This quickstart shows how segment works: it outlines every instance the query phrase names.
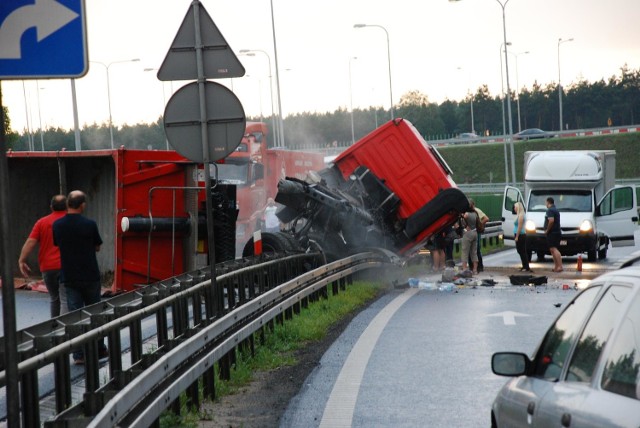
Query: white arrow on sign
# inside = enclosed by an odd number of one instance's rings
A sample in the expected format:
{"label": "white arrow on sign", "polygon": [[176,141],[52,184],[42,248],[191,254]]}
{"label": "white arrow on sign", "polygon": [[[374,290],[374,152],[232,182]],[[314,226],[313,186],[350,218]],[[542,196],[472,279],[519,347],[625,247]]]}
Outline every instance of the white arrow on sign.
{"label": "white arrow on sign", "polygon": [[25,31],[30,28],[35,27],[37,32],[37,41],[39,42],[57,31],[78,17],[79,14],[55,1],[56,0],[36,0],[36,4],[23,6],[16,9],[7,16],[0,26],[0,39],[2,42],[0,45],[0,59],[21,59],[21,38]]}
{"label": "white arrow on sign", "polygon": [[486,315],[492,317],[502,317],[505,325],[514,325],[516,324],[515,317],[528,317],[531,315],[510,311],[504,311],[506,312],[502,312],[493,314]]}

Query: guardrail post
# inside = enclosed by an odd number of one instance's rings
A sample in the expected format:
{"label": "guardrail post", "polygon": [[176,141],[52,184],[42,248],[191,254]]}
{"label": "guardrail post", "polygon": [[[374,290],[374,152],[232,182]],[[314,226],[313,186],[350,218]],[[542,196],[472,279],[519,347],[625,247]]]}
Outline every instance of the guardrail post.
{"label": "guardrail post", "polygon": [[[37,369],[23,373],[20,377],[20,383],[22,418],[24,428],[25,427],[36,427],[40,426],[39,395]],[[33,348],[26,351],[20,352],[20,359],[24,360],[34,356],[37,354],[37,350]]]}
{"label": "guardrail post", "polygon": [[[72,398],[71,380],[69,354],[61,354],[54,360],[54,381],[55,387],[56,413],[61,413],[71,405]],[[68,340],[65,334],[52,338],[55,346]]]}

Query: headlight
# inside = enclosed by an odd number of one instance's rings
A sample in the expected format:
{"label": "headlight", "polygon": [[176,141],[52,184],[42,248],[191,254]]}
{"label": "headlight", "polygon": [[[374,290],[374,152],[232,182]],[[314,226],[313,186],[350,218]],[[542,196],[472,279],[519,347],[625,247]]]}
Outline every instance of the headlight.
{"label": "headlight", "polygon": [[534,221],[530,220],[527,220],[525,223],[525,230],[528,232],[535,232],[536,228]]}
{"label": "headlight", "polygon": [[591,221],[589,220],[585,220],[581,223],[580,228],[580,232],[591,232],[593,229],[593,225]]}

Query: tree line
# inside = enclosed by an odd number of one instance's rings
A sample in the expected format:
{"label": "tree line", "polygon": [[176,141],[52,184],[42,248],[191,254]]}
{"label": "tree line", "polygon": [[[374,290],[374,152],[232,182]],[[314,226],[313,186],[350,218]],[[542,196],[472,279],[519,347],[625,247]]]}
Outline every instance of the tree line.
{"label": "tree line", "polygon": [[[446,100],[439,104],[430,102],[428,96],[418,91],[408,91],[394,108],[396,117],[403,117],[410,121],[427,140],[445,139],[473,130],[479,135],[502,135],[506,122],[502,120],[508,110],[504,96],[491,94],[486,84],[482,85],[462,101]],[[625,65],[620,70],[620,74],[594,82],[582,80],[563,88],[563,120],[565,129],[578,129],[637,124],[640,114],[640,70],[631,70]],[[327,113],[305,112],[284,117],[285,145],[291,148],[315,148],[333,146],[348,146],[390,119],[390,111],[382,107],[371,107],[352,111],[342,108]],[[513,133],[525,128],[560,129],[558,87],[555,82],[542,86],[536,82],[533,87],[511,92]],[[51,127],[46,129],[20,133],[11,130],[10,113],[5,107],[5,124],[8,146],[14,150],[61,150],[75,150],[75,139],[73,130]],[[161,116],[156,122],[115,127],[113,131],[116,145],[134,149],[167,149]],[[94,123],[81,128],[82,149],[110,149],[109,123]],[[272,117],[263,117],[263,121],[271,124]],[[471,126],[471,110],[475,121]],[[246,118],[255,121],[260,118]]]}

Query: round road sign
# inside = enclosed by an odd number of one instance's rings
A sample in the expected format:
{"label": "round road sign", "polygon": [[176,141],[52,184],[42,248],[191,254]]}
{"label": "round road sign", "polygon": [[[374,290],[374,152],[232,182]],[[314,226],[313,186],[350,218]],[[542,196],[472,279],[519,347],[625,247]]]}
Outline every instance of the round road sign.
{"label": "round road sign", "polygon": [[[234,93],[224,86],[214,82],[205,81],[206,122],[207,138],[206,142],[209,152],[209,161],[216,161],[224,158],[234,151],[239,144],[245,132],[246,120],[242,105]],[[195,162],[204,163],[203,130],[201,116],[198,82],[193,82],[179,89],[171,98],[167,104],[164,114],[164,127],[166,136],[170,144],[182,155]]]}

